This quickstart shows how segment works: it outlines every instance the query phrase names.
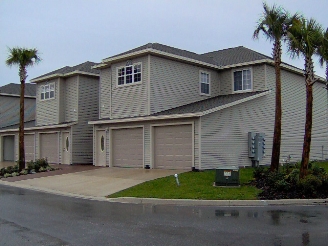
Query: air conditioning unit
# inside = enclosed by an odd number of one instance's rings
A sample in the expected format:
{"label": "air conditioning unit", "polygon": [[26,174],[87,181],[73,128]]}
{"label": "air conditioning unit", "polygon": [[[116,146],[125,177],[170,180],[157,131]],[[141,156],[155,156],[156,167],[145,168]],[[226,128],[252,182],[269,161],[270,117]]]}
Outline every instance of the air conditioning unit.
{"label": "air conditioning unit", "polygon": [[235,166],[227,166],[223,167],[220,167],[216,169],[215,182],[215,186],[239,186],[240,182],[239,181],[239,167]]}

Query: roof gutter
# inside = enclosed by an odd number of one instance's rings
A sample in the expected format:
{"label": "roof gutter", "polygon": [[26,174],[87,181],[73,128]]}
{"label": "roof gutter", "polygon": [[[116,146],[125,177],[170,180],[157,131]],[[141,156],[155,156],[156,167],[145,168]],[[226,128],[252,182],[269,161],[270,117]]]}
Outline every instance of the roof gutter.
{"label": "roof gutter", "polygon": [[[72,122],[74,123],[68,123],[57,125],[41,126],[31,127],[23,129],[26,131],[39,130],[43,130],[59,128],[64,128],[69,127],[73,125],[77,124],[77,122]],[[16,128],[14,129],[0,130],[0,133],[15,132],[16,132],[20,129]]]}
{"label": "roof gutter", "polygon": [[[258,64],[265,63],[273,65],[275,64],[274,60],[268,59],[262,59],[260,60],[252,61],[248,62],[233,64],[224,66],[220,66],[220,69],[226,69],[239,67],[244,66],[254,65]],[[297,68],[287,64],[282,63],[281,66],[282,68],[286,70],[291,71],[298,74],[303,76],[304,74],[304,70]],[[322,77],[315,75],[315,78],[319,79],[320,81],[325,83],[325,79]]]}
{"label": "roof gutter", "polygon": [[172,119],[183,118],[187,118],[198,117],[202,115],[201,113],[189,113],[185,114],[180,114],[168,115],[150,116],[140,117],[130,118],[118,119],[104,120],[92,121],[88,122],[89,125],[106,124],[122,123],[129,122],[145,121],[158,120]]}
{"label": "roof gutter", "polygon": [[[0,95],[4,96],[15,97],[20,97],[20,95],[16,94],[2,93],[0,93]],[[36,96],[34,96],[24,95],[24,98],[27,98],[36,99]]]}

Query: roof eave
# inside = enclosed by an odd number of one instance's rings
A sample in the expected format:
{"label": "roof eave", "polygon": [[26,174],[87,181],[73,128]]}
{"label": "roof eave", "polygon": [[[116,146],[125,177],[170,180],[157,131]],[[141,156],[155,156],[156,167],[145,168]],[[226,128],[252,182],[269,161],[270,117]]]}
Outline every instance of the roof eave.
{"label": "roof eave", "polygon": [[[77,122],[71,122],[73,123],[68,123],[56,125],[39,126],[30,127],[24,128],[25,131],[42,130],[50,129],[61,128],[69,127],[73,125],[77,124]],[[20,129],[16,128],[14,129],[0,130],[0,133],[3,133],[16,132]]]}
{"label": "roof eave", "polygon": [[[20,95],[16,94],[2,93],[0,93],[0,95],[4,96],[15,97],[20,97]],[[27,98],[36,99],[36,96],[34,96],[24,95],[24,98]]]}
{"label": "roof eave", "polygon": [[63,77],[68,77],[76,75],[83,75],[95,77],[99,77],[101,75],[92,73],[76,70],[71,72],[63,74],[64,73],[59,73],[53,74],[46,76],[34,79],[33,79],[29,82],[34,83],[42,82],[47,80],[52,79]]}
{"label": "roof eave", "polygon": [[181,114],[167,115],[151,116],[137,117],[133,118],[115,119],[106,120],[90,121],[88,123],[89,125],[108,124],[121,123],[132,122],[143,121],[162,120],[169,119],[188,118],[197,117],[201,116],[201,113],[188,113],[186,114]]}

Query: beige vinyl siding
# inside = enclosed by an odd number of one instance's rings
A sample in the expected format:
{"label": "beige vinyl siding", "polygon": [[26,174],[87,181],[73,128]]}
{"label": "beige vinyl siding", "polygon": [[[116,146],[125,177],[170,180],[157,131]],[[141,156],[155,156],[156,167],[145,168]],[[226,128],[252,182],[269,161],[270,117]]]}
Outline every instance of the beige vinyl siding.
{"label": "beige vinyl siding", "polygon": [[111,103],[111,118],[120,118],[138,116],[143,116],[148,114],[148,101],[147,92],[148,66],[148,56],[142,56],[144,57],[135,58],[131,60],[132,64],[138,63],[142,63],[142,79],[141,83],[139,82],[124,86],[117,86],[117,68],[125,66],[127,61],[122,62],[111,65],[112,72]]}
{"label": "beige vinyl siding", "polygon": [[267,87],[266,89],[265,76],[265,69],[266,65],[261,64],[261,65],[248,66],[246,67],[234,68],[226,70],[220,71],[219,80],[220,78],[220,93],[221,95],[225,95],[234,93],[233,88],[234,84],[233,83],[233,72],[237,70],[245,69],[250,68],[252,71],[252,75],[253,91],[260,91],[268,89]]}
{"label": "beige vinyl siding", "polygon": [[66,108],[65,110],[66,104],[66,86],[65,79],[63,78],[58,78],[58,89],[59,93],[58,104],[59,123],[64,122],[65,122],[65,118]]}
{"label": "beige vinyl siding", "polygon": [[210,75],[210,96],[213,97],[219,95],[219,86],[220,84],[218,72],[213,70],[207,69],[193,65],[167,59],[155,56],[150,56],[150,113],[153,113],[184,105],[190,103],[202,100],[210,97],[205,95],[200,95],[200,71],[208,72]]}
{"label": "beige vinyl siding", "polygon": [[[59,110],[58,106],[59,104],[58,102],[59,98],[58,79],[54,79],[46,82],[37,83],[36,105],[36,125],[38,126],[45,125],[58,124],[59,122],[59,114],[58,110]],[[44,85],[49,84],[54,82],[55,86],[55,97],[54,99],[44,100],[40,100],[40,94],[41,86]]]}
{"label": "beige vinyl siding", "polygon": [[88,164],[92,162],[93,129],[92,125],[88,125],[88,121],[98,119],[99,112],[98,111],[99,96],[98,92],[99,86],[99,78],[89,77],[79,75],[78,88],[78,93],[75,94],[78,95],[78,103],[77,110],[76,114],[78,114],[78,124],[73,126],[72,127],[72,143],[71,147],[72,151],[72,158],[73,164]]}
{"label": "beige vinyl siding", "polygon": [[[214,113],[206,115],[201,118],[201,169],[211,169],[223,166],[250,166],[252,161],[248,157],[248,141],[247,137],[249,131],[262,132],[266,133],[266,145],[268,152],[272,146],[272,134],[268,134],[273,127],[273,115],[270,109],[271,105],[269,104],[274,98],[274,94],[271,93],[266,96],[255,99],[251,101],[218,111]],[[261,164],[265,164],[269,161],[268,153]]]}
{"label": "beige vinyl siding", "polygon": [[110,118],[110,109],[111,91],[111,83],[112,79],[111,78],[112,74],[111,72],[111,68],[105,68],[100,71],[100,80],[99,91],[100,95],[99,106],[99,118]]}
{"label": "beige vinyl siding", "polygon": [[[252,161],[248,156],[248,148],[247,135],[249,131],[262,132],[266,134],[266,156],[259,164],[270,164],[271,157],[274,120],[275,94],[275,82],[274,67],[267,65],[266,68],[267,79],[266,80],[268,88],[273,88],[272,92],[267,95],[202,117],[201,122],[201,169],[209,169],[227,165],[250,166]],[[305,119],[305,90],[304,77],[282,70],[282,102],[283,106],[282,131],[281,160],[286,159],[288,155],[292,155],[292,161],[298,161],[301,159]],[[328,147],[328,136],[326,126],[322,123],[326,122],[327,105],[325,105],[327,95],[323,84],[317,83],[314,86],[314,99],[313,122],[311,151],[310,155],[311,159],[322,159],[322,146],[326,151]]]}
{"label": "beige vinyl siding", "polygon": [[[10,96],[0,95],[0,128],[4,127],[13,126],[19,124],[20,97],[18,96]],[[32,98],[25,98],[24,101],[24,120],[25,122],[35,120],[36,99]]]}
{"label": "beige vinyl siding", "polygon": [[[70,77],[66,79],[65,84],[65,94],[60,96],[66,99],[65,100],[65,108],[64,106],[65,112],[65,122],[70,122],[79,120],[78,119],[78,96],[79,92],[78,87],[78,76],[73,76],[75,77]],[[90,95],[91,97],[91,92]]]}

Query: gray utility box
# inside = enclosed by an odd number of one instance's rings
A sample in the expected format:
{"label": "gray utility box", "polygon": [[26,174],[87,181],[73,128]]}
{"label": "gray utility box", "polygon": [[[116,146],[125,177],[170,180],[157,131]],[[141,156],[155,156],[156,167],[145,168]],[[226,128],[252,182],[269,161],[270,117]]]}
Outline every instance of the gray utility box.
{"label": "gray utility box", "polygon": [[224,167],[220,167],[216,169],[215,182],[215,186],[239,186],[239,167],[233,166],[228,166]]}

